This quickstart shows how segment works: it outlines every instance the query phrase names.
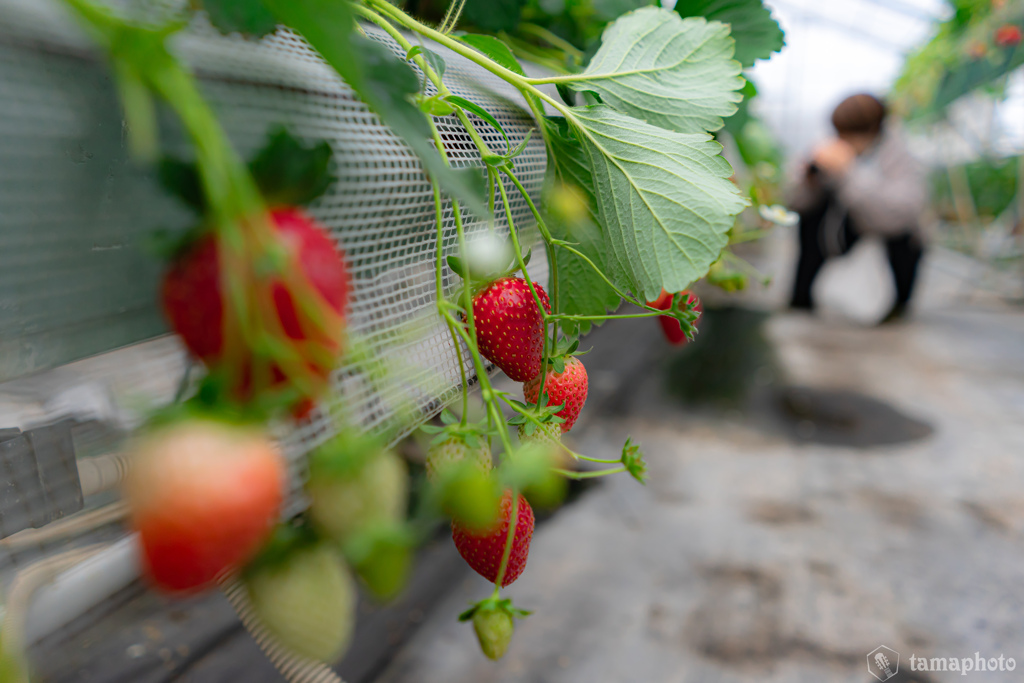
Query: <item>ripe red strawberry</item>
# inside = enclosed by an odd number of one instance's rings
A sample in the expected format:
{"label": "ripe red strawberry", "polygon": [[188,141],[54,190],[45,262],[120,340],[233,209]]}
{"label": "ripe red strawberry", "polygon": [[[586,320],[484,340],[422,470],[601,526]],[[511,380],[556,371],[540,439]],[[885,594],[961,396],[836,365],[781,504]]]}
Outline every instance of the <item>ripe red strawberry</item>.
{"label": "ripe red strawberry", "polygon": [[1012,47],[1022,43],[1022,32],[1019,27],[1011,24],[1007,24],[999,27],[995,32],[994,37],[994,42],[1001,47]]}
{"label": "ripe red strawberry", "polygon": [[[547,404],[552,406],[563,405],[563,409],[555,414],[566,420],[560,425],[562,433],[569,431],[575,423],[586,400],[588,388],[588,378],[585,368],[578,358],[571,356],[565,359],[564,371],[559,373],[549,366],[545,383],[544,390],[548,397]],[[524,395],[528,402],[537,404],[540,385],[540,376],[523,385]]]}
{"label": "ripe red strawberry", "polygon": [[157,586],[170,591],[197,590],[211,585],[221,573],[238,568],[253,557],[270,535],[279,515],[287,478],[285,464],[276,446],[259,430],[212,421],[193,419],[159,428],[143,437],[135,449],[125,488],[132,526],[139,532],[147,573]]}
{"label": "ripe red strawberry", "polygon": [[[453,540],[460,554],[475,571],[488,580],[493,582],[497,581],[499,571],[506,543],[512,511],[512,491],[506,491],[501,499],[499,519],[492,527],[482,531],[474,531],[452,522]],[[528,501],[520,494],[518,499],[516,524],[512,548],[501,586],[508,586],[520,576],[525,568],[534,527],[534,515]]]}
{"label": "ripe red strawberry", "polygon": [[[525,382],[536,377],[540,372],[544,341],[544,327],[542,315],[525,280],[512,277],[505,277],[494,281],[473,298],[473,311],[480,354],[497,365],[511,380]],[[534,285],[547,313],[551,313],[547,294],[536,281]]]}
{"label": "ripe red strawberry", "polygon": [[[211,234],[200,239],[172,264],[165,276],[161,291],[164,310],[172,326],[193,354],[212,367],[222,360],[224,332],[224,299],[222,293],[222,275],[218,244]],[[320,296],[306,305],[328,307],[336,314],[344,315],[348,297],[348,274],[343,260],[323,227],[299,208],[278,208],[269,213],[275,233],[291,260],[298,264],[304,276]],[[313,341],[339,353],[343,329],[339,327],[326,336],[313,328],[309,315],[296,302],[296,296],[282,280],[275,280],[270,288],[273,305],[285,335],[294,342]],[[326,387],[330,367],[307,356],[307,363],[315,376],[318,393]],[[248,398],[250,377],[242,377],[236,393]],[[270,369],[276,383],[284,382],[284,373],[275,365]],[[301,408],[308,412],[308,402]],[[248,363],[246,375],[252,373]]]}

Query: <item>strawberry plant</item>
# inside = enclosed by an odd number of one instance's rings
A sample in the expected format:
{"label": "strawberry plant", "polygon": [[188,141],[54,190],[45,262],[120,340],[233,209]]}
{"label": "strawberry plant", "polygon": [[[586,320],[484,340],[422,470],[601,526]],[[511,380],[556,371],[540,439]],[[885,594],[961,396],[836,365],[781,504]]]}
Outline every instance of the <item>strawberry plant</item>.
{"label": "strawberry plant", "polygon": [[[618,458],[600,459],[574,452],[560,441],[584,410],[588,384],[578,336],[604,321],[655,317],[672,322],[686,338],[695,334],[696,301],[678,294],[719,262],[738,214],[748,205],[713,137],[744,97],[743,68],[781,48],[783,35],[760,0],[681,0],[673,10],[643,4],[620,16],[600,9],[558,17],[536,7],[496,12],[484,0],[454,1],[439,26],[386,0],[195,0],[181,12],[205,12],[216,28],[257,38],[284,26],[301,36],[418,157],[434,191],[436,241],[434,264],[437,313],[450,334],[462,376],[462,415],[445,413],[426,462],[430,485],[429,503],[452,518],[453,542],[471,567],[495,584],[494,593],[467,611],[486,656],[498,659],[509,645],[515,617],[527,616],[499,592],[524,572],[535,519],[523,491],[552,489],[552,477],[589,478],[624,472],[643,482],[647,470],[639,447],[627,439]],[[251,419],[304,414],[324,391],[341,351],[349,283],[342,252],[301,206],[329,187],[330,147],[297,141],[279,130],[248,165],[236,154],[189,72],[166,45],[185,22],[140,26],[89,0],[64,0],[109,56],[122,98],[132,148],[143,161],[157,157],[153,96],[175,111],[196,152],[195,164],[163,159],[160,179],[199,213],[197,229],[175,248],[162,295],[172,326],[209,371],[198,398],[208,406],[234,405]],[[297,523],[305,540],[274,544],[243,574],[260,619],[283,644],[302,655],[329,661],[344,651],[352,606],[349,565],[378,596],[392,597],[405,581],[414,534],[404,519],[408,482],[403,462],[381,444],[342,433],[310,456],[309,509]],[[158,579],[173,588],[207,585],[219,572],[239,569],[265,540],[280,500],[272,496],[271,446],[259,441],[203,461],[158,443],[156,465],[139,475],[138,492],[179,481],[162,470],[208,471],[219,487],[230,468],[260,462],[247,525],[207,524],[202,561]],[[540,204],[526,191],[515,165],[529,138],[515,145],[496,118],[475,102],[452,93],[444,83],[445,58],[425,45],[442,45],[519,91],[547,151],[549,183]],[[539,232],[550,274],[546,284],[534,281],[509,197],[521,195]],[[437,126],[439,117],[454,117],[469,135],[479,161],[477,168],[457,167]],[[502,258],[483,255],[468,242],[467,221],[488,225]],[[477,424],[468,421],[470,384],[463,353],[474,369],[485,414]],[[487,360],[523,386],[524,403],[493,386]],[[365,36],[359,21],[383,31],[398,48],[398,55]],[[190,503],[219,510],[227,522],[239,520],[231,499]],[[550,75],[526,76],[517,54],[549,66]],[[454,33],[463,9],[468,23],[500,35]],[[139,495],[135,507],[163,521],[167,515]],[[454,219],[454,253],[446,253],[445,214]],[[462,278],[454,294],[445,289],[445,268]],[[162,501],[180,502],[188,486],[177,485]],[[593,468],[581,471],[564,466],[567,457]],[[497,235],[495,215],[507,224],[507,237]],[[327,605],[343,620],[327,625]],[[668,291],[668,303],[647,303]]]}

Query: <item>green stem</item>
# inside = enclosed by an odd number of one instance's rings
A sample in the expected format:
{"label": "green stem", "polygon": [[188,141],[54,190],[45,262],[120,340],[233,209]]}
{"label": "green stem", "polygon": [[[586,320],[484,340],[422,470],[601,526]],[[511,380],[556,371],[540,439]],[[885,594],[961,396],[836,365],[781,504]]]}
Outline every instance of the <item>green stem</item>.
{"label": "green stem", "polygon": [[[479,353],[472,301],[468,285],[469,279],[468,272],[463,272],[465,285],[462,291],[462,302],[466,317],[468,332],[455,322],[446,307],[439,301],[438,307],[457,332],[463,337],[471,354],[481,389],[481,395],[487,408],[488,418],[498,425],[504,425],[504,420],[493,394],[493,389],[486,371],[486,367]],[[453,215],[456,227],[459,253],[463,263],[468,265],[464,226],[458,201],[452,198]],[[433,119],[428,117],[435,145],[446,163],[450,163],[445,147]],[[498,434],[505,452],[511,457],[513,449],[507,429],[499,429]]]}
{"label": "green stem", "polygon": [[[546,381],[549,346],[547,330],[548,314],[527,271],[504,185],[499,175],[495,179],[502,200],[517,261],[540,313],[544,324],[544,344],[542,350],[541,382],[538,395],[538,401],[543,393]],[[411,43],[391,24],[363,8],[359,8],[359,13],[375,22],[391,35],[406,52],[412,47]],[[493,154],[463,110],[457,107],[455,112],[481,154]],[[449,93],[442,80],[423,58],[417,55],[414,59],[442,95]],[[471,313],[472,301],[468,294],[469,278],[467,273],[462,273],[465,285],[463,300],[464,307],[467,311],[471,338],[476,339],[475,328]],[[453,208],[460,237],[460,251],[464,263],[468,263],[465,256],[463,233],[457,205],[453,201]],[[539,219],[540,215],[525,189],[512,172],[505,171],[527,199],[535,216]],[[551,246],[547,245],[549,262],[554,269],[554,287],[557,288],[557,267]],[[447,161],[447,155],[434,126],[435,142]],[[554,326],[551,338],[551,349],[557,342],[557,326]],[[497,424],[504,424],[496,414],[494,418]],[[545,228],[541,231],[550,239],[550,235]],[[492,172],[488,169],[488,177],[492,178]],[[557,289],[553,292],[557,297]]]}
{"label": "green stem", "polygon": [[668,310],[651,309],[642,313],[630,314],[613,314],[596,316],[563,314],[553,314],[548,317],[553,320],[588,321],[639,318],[656,317],[670,314]]}
{"label": "green stem", "polygon": [[468,46],[452,38],[417,21],[392,5],[386,0],[366,0],[367,4],[371,6],[378,12],[388,16],[398,23],[415,32],[430,38],[436,42],[473,61],[497,76],[511,83],[527,84],[526,78],[500,65]]}
{"label": "green stem", "polygon": [[[525,200],[532,213],[544,240],[550,269],[550,295],[552,310],[559,311],[559,290],[558,267],[550,232],[547,227],[541,214],[521,182],[512,170],[506,167],[501,170],[508,176]],[[557,325],[552,333],[552,346],[557,345]]]}
{"label": "green stem", "polygon": [[[389,34],[406,52],[413,47],[410,41],[388,21],[364,7],[357,5],[353,5],[356,12],[379,26]],[[493,153],[462,109],[455,107],[455,113],[482,155]],[[444,96],[450,94],[442,79],[421,55],[415,55],[413,60],[435,87],[439,95]]]}
{"label": "green stem", "polygon": [[556,245],[562,247],[582,260],[592,268],[616,293],[620,298],[632,304],[651,310],[656,310],[641,301],[626,293],[614,284],[604,273],[590,258],[564,241],[557,241]]}
{"label": "green stem", "polygon": [[602,470],[595,470],[583,472],[575,472],[570,470],[558,469],[554,469],[553,471],[566,477],[578,480],[588,479],[615,474],[628,471],[625,466]]}
{"label": "green stem", "polygon": [[[435,265],[436,297],[438,302],[444,301],[443,280],[443,265],[444,261],[443,248],[443,212],[439,187],[435,181],[433,185],[433,195],[435,204],[436,240],[436,261]],[[465,426],[467,422],[468,406],[468,382],[459,339],[451,321],[445,316],[445,321],[455,349],[460,376],[463,397],[463,407],[460,425]]]}
{"label": "green stem", "polygon": [[750,263],[738,256],[727,250],[723,250],[721,256],[726,261],[730,262],[744,270],[750,275],[754,276],[762,285],[768,285],[771,281],[771,277],[765,275],[759,271]]}
{"label": "green stem", "polygon": [[[544,329],[542,353],[541,380],[538,392],[538,403],[544,391],[547,374],[549,347],[547,332],[547,327],[550,314],[545,309],[534,284],[526,268],[517,234],[504,184],[499,176],[497,184],[504,208],[509,227],[510,238],[512,242],[517,262],[523,273],[524,278],[533,296],[535,304],[540,312]],[[558,342],[556,337],[552,343]]]}
{"label": "green stem", "polygon": [[[492,391],[487,373],[477,348],[475,322],[473,314],[468,272],[462,273],[464,285],[461,296],[469,330],[468,337],[464,339],[471,354],[485,401],[488,406],[488,420],[501,425],[504,421],[496,417],[487,395]],[[457,321],[445,310],[442,284],[443,272],[443,256],[440,195],[435,185],[435,212],[438,222],[438,242],[435,268],[438,281],[438,307],[442,312],[457,348],[456,332],[462,331]],[[358,13],[381,27],[406,51],[412,48],[412,44],[396,29],[389,22],[360,6],[354,6]],[[453,199],[452,206],[457,232],[459,253],[463,263],[468,265],[467,253],[461,211],[457,201]],[[442,95],[448,92],[440,77],[420,55],[415,55],[414,61]],[[446,164],[451,164],[448,155],[433,119],[428,116],[435,145]],[[468,418],[468,386],[460,352],[459,357],[463,383],[463,409],[460,424],[465,425]],[[462,111],[456,110],[462,115],[460,119],[481,151],[488,149]],[[504,434],[499,432],[506,450],[510,455],[512,450],[506,429]]]}
{"label": "green stem", "polygon": [[518,492],[514,491],[512,493],[513,498],[508,531],[498,574],[495,581],[495,595],[499,592],[505,576],[513,545],[518,519],[518,502],[519,496]]}
{"label": "green stem", "polygon": [[730,235],[728,244],[730,245],[743,243],[757,240],[770,234],[774,230],[771,228],[769,229],[760,229],[747,231]]}

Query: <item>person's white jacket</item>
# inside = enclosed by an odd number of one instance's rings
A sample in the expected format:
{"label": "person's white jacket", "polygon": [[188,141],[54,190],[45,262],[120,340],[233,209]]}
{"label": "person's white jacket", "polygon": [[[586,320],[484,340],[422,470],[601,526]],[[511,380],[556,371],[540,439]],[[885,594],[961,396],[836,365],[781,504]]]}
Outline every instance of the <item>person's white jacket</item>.
{"label": "person's white jacket", "polygon": [[848,208],[857,228],[862,234],[892,237],[910,232],[924,239],[924,214],[928,198],[924,168],[910,153],[898,127],[885,127],[874,146],[858,157],[843,177],[836,179],[835,184],[840,201]]}
{"label": "person's white jacket", "polygon": [[[925,169],[910,153],[899,128],[895,126],[886,126],[873,146],[856,158],[853,164],[841,178],[827,178],[827,184],[835,190],[841,203],[849,211],[858,232],[865,236],[877,235],[885,238],[910,233],[916,235],[922,242],[927,238],[925,213],[928,197]],[[803,181],[790,194],[790,207],[798,211],[808,208],[818,200],[819,191]]]}

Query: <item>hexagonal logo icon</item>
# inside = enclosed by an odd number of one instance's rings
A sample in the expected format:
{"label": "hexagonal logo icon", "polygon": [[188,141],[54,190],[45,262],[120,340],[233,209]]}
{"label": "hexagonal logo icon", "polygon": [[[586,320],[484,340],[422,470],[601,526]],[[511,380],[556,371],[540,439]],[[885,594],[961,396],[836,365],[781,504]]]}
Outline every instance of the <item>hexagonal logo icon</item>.
{"label": "hexagonal logo icon", "polygon": [[883,645],[870,652],[867,656],[867,665],[869,673],[880,681],[886,681],[893,677],[898,673],[899,667],[899,653]]}

